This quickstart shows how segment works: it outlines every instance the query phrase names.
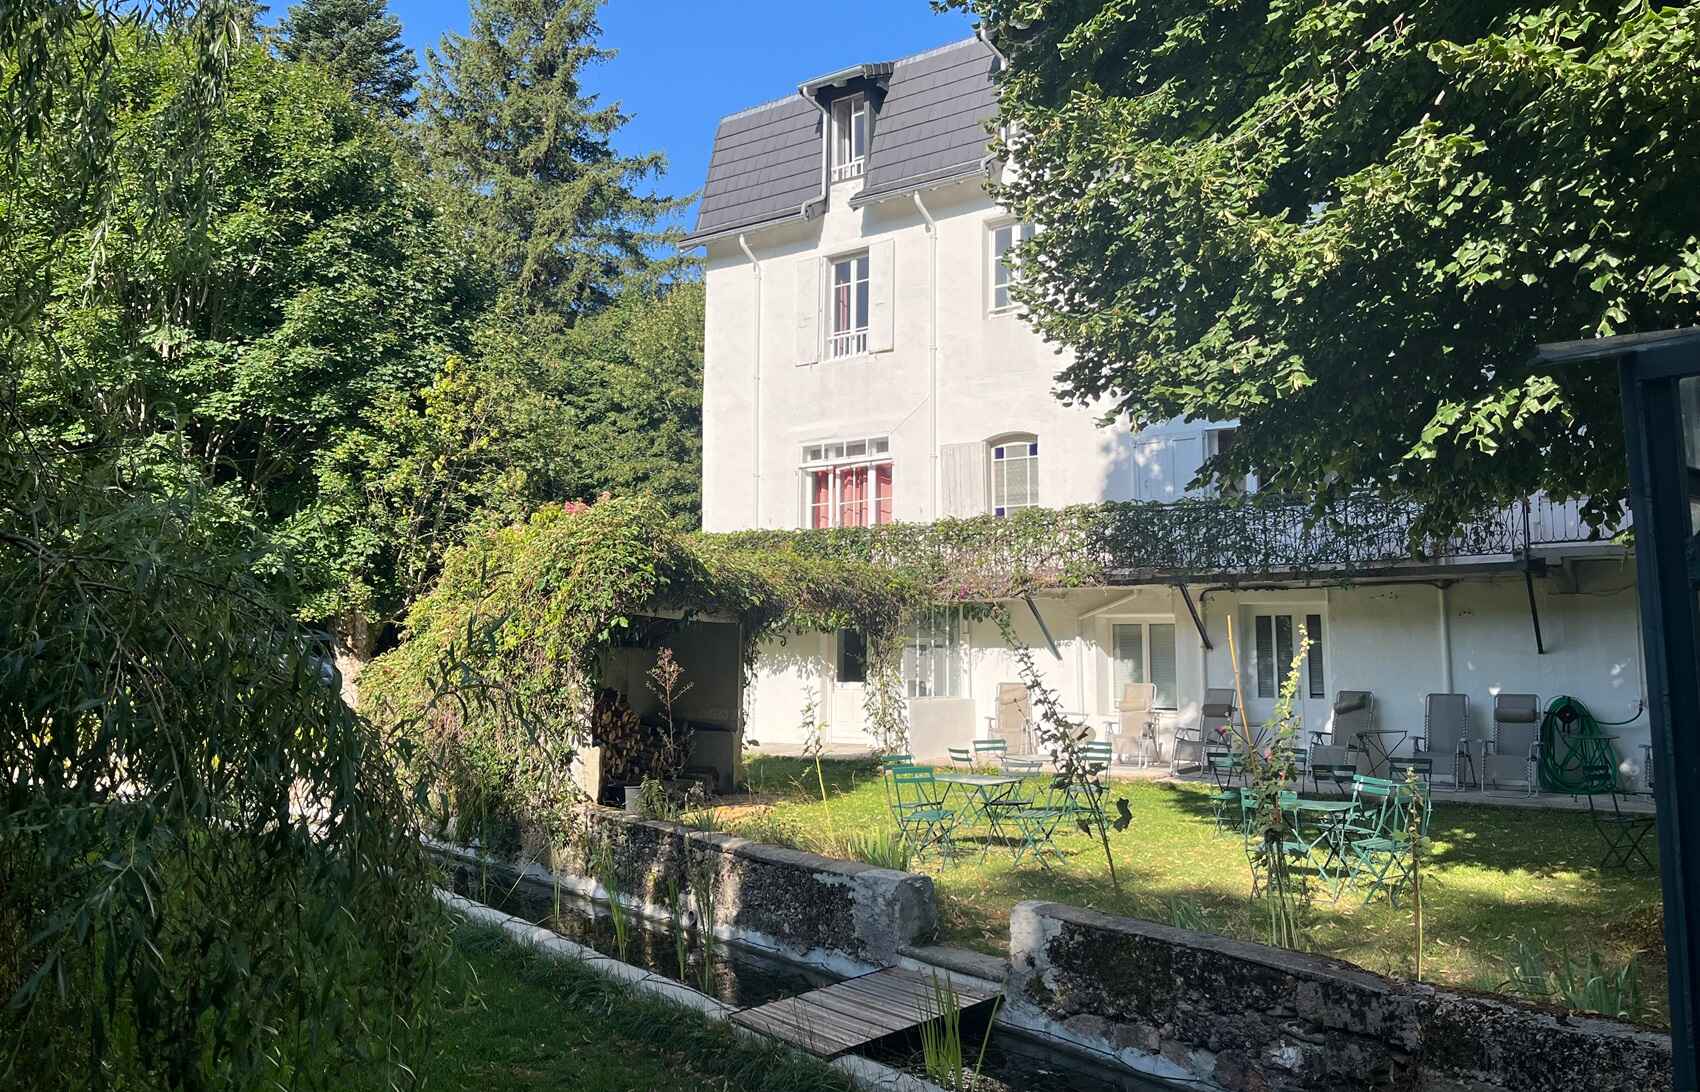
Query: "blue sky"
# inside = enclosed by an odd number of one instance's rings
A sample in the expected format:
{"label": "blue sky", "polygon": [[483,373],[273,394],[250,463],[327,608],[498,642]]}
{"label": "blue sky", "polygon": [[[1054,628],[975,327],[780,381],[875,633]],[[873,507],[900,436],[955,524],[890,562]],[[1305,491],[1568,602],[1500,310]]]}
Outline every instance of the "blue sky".
{"label": "blue sky", "polygon": [[[603,44],[618,51],[618,57],[590,73],[587,89],[621,103],[634,119],[615,141],[623,152],[664,151],[669,170],[656,189],[677,196],[699,190],[705,177],[716,123],[723,115],[791,93],[800,81],[863,61],[889,60],[971,35],[973,22],[961,13],[934,14],[926,0],[858,0],[852,5],[814,3],[809,0],[608,0],[602,11]],[[426,46],[435,46],[444,31],[465,32],[469,19],[466,5],[428,0],[390,0],[391,9],[403,23],[404,37],[423,65]],[[288,7],[288,0],[272,0],[274,16]],[[687,227],[694,222],[694,205],[679,220]]]}

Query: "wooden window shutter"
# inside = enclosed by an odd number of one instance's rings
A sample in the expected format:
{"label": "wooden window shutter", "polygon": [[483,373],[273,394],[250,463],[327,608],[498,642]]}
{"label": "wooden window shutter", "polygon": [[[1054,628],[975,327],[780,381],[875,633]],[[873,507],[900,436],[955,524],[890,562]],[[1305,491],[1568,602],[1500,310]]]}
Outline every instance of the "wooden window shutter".
{"label": "wooden window shutter", "polygon": [[820,334],[820,311],[823,292],[821,282],[822,263],[815,256],[798,260],[796,282],[796,352],[798,365],[816,363],[820,358],[821,341]]}
{"label": "wooden window shutter", "polygon": [[987,448],[983,442],[964,443],[942,445],[940,449],[940,479],[942,515],[947,517],[966,518],[987,513]]}
{"label": "wooden window shutter", "polygon": [[894,259],[895,245],[891,239],[872,243],[869,250],[870,269],[869,352],[885,352],[894,349]]}

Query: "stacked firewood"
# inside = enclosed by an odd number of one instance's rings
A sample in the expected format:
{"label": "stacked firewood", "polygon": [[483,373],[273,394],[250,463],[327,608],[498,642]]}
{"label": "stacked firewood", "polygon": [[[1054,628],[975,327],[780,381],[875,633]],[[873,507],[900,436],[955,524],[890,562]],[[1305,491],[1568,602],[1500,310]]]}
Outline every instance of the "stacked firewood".
{"label": "stacked firewood", "polygon": [[605,688],[599,692],[592,713],[592,743],[601,748],[604,782],[613,785],[638,785],[646,777],[662,776],[666,738],[664,727],[646,722],[633,711],[623,694],[611,688]]}

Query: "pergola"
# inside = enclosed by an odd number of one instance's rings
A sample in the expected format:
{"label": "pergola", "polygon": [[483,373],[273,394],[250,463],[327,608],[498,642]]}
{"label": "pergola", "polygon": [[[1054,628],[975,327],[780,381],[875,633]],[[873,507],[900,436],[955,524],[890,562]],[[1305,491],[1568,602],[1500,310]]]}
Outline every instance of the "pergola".
{"label": "pergola", "polygon": [[1619,372],[1635,534],[1651,734],[1659,854],[1664,898],[1664,929],[1668,960],[1674,1088],[1700,1088],[1695,1052],[1697,1015],[1700,1011],[1700,826],[1700,766],[1700,329],[1684,329],[1543,345],[1536,352],[1535,362],[1560,366],[1614,360]]}

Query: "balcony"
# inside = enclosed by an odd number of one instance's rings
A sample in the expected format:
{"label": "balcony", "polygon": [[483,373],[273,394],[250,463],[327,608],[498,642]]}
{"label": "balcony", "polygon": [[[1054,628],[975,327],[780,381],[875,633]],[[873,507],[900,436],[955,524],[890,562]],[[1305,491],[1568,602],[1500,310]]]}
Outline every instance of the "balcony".
{"label": "balcony", "polygon": [[1169,503],[1111,502],[1060,509],[1028,508],[1007,516],[804,532],[748,532],[732,537],[809,555],[856,559],[912,568],[944,597],[967,600],[1003,597],[1042,587],[1097,587],[1179,582],[1239,584],[1254,581],[1296,581],[1417,575],[1428,577],[1544,564],[1543,554],[1583,544],[1606,545],[1610,535],[1594,535],[1579,514],[1579,505],[1538,498],[1483,515],[1445,540],[1413,538],[1417,512],[1411,504],[1354,496],[1317,518],[1309,504],[1264,496],[1242,500],[1192,499]]}

